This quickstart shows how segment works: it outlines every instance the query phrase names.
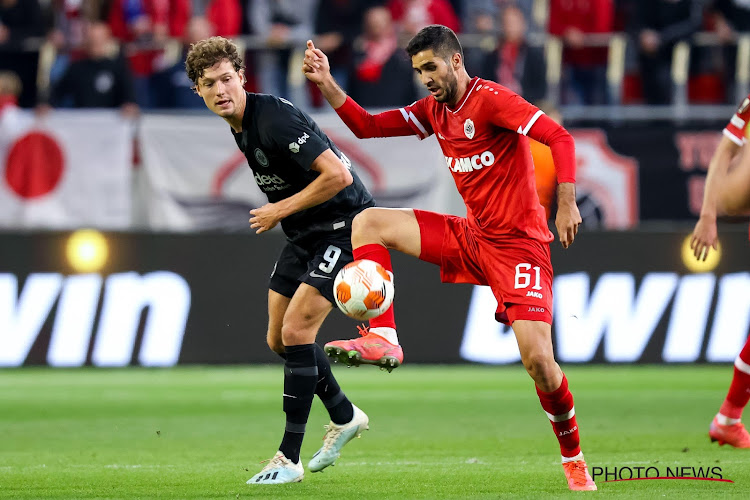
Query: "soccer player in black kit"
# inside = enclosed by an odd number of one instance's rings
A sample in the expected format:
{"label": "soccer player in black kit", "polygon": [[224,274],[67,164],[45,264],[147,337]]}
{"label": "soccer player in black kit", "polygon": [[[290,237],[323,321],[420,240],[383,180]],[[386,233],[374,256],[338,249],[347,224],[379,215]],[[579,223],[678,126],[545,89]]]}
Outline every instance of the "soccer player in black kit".
{"label": "soccer player in black kit", "polygon": [[334,378],[327,357],[315,340],[319,328],[332,308],[334,277],[343,266],[352,261],[351,222],[355,215],[374,204],[373,198],[351,167],[347,158],[308,115],[286,100],[269,95],[250,93],[244,90],[244,67],[235,45],[223,37],[213,37],[192,44],[186,59],[186,72],[208,108],[228,122],[239,149],[244,152],[257,184],[268,197],[269,203],[250,211],[250,227],[260,234],[280,224],[287,239],[270,278],[268,299],[269,321],[267,336],[268,346],[285,359],[283,409],[286,414],[286,426],[279,450],[262,471],[251,478],[247,484],[279,484],[302,481],[304,473],[300,458],[300,450],[312,401],[317,393],[332,417],[322,447],[309,462],[308,469],[314,473],[334,463],[344,445],[368,427],[368,416],[349,401]]}

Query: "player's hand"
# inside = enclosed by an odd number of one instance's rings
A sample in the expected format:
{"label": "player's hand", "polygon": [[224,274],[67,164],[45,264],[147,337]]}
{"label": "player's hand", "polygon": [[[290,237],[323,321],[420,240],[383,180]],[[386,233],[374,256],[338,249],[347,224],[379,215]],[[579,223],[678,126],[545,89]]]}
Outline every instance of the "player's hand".
{"label": "player's hand", "polygon": [[314,83],[318,84],[324,81],[326,78],[330,77],[330,65],[327,57],[321,50],[316,48],[311,40],[308,40],[303,61],[302,71],[308,79]]}
{"label": "player's hand", "polygon": [[694,229],[691,240],[690,246],[697,260],[701,261],[705,261],[711,248],[717,251],[718,239],[716,218],[708,216],[701,216]]}
{"label": "player's hand", "polygon": [[578,207],[575,201],[559,204],[555,223],[562,246],[567,249],[573,242],[579,226],[582,222]]}
{"label": "player's hand", "polygon": [[259,234],[274,228],[283,217],[277,205],[273,203],[268,203],[268,204],[250,211],[251,217],[249,221],[251,229],[256,229],[256,234]]}

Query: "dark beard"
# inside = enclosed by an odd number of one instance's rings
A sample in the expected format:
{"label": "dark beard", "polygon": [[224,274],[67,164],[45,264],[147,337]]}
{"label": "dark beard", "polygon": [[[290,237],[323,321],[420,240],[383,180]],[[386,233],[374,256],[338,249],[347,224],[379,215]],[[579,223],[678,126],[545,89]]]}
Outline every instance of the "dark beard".
{"label": "dark beard", "polygon": [[456,96],[457,92],[457,78],[454,77],[451,81],[446,81],[444,88],[444,95],[440,98],[435,99],[439,102],[444,103],[452,103]]}

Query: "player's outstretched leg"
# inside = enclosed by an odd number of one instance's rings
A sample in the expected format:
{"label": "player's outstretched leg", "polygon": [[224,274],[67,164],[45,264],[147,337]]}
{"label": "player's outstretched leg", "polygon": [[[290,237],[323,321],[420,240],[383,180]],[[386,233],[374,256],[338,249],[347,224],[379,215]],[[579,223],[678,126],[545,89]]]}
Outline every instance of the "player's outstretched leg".
{"label": "player's outstretched leg", "polygon": [[[403,350],[399,344],[396,328],[393,304],[386,312],[376,318],[370,319],[370,327],[358,327],[361,337],[357,339],[334,341],[325,344],[325,352],[336,361],[352,366],[358,366],[362,364],[370,364],[375,365],[390,372],[403,363]],[[384,246],[377,244],[368,244],[353,249],[354,260],[367,259],[380,263],[392,276],[392,265],[389,252]],[[359,219],[355,219],[354,232],[361,226]]]}
{"label": "player's outstretched leg", "polygon": [[598,489],[590,475],[580,445],[578,425],[576,421],[573,397],[568,387],[567,379],[554,359],[551,337],[551,326],[543,321],[519,320],[513,322],[512,326],[518,342],[523,364],[530,376],[534,379],[538,396],[542,407],[549,419],[559,443],[562,457],[562,465],[569,489],[577,491],[592,491]]}
{"label": "player's outstretched leg", "polygon": [[[388,248],[396,248],[408,254],[418,255],[418,251],[410,247],[419,248],[420,230],[413,211],[409,209],[391,209],[369,208],[357,215],[352,224],[353,258],[371,260],[380,264],[392,275],[393,268]],[[370,320],[368,329],[359,329],[362,338],[331,342],[325,345],[325,352],[337,361],[353,366],[357,366],[364,363],[379,366],[389,372],[403,363],[403,352],[398,340],[393,305],[379,317]],[[392,245],[395,240],[404,247]]]}
{"label": "player's outstretched leg", "polygon": [[734,375],[727,395],[718,413],[711,423],[709,430],[709,436],[712,442],[717,442],[721,445],[728,444],[737,448],[750,448],[750,435],[741,422],[742,413],[750,398],[750,337],[736,359],[734,365]]}

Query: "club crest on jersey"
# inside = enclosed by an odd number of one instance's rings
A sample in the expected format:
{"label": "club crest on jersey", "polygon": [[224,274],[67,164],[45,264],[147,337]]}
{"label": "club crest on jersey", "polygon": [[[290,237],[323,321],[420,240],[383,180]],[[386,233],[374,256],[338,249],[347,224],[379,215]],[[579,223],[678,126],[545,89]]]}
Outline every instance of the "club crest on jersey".
{"label": "club crest on jersey", "polygon": [[473,122],[471,119],[467,119],[464,123],[464,132],[467,138],[472,139],[474,139],[473,138],[475,134],[475,127]]}
{"label": "club crest on jersey", "polygon": [[267,158],[261,149],[257,148],[254,151],[254,155],[257,162],[263,167],[267,167],[269,163]]}

